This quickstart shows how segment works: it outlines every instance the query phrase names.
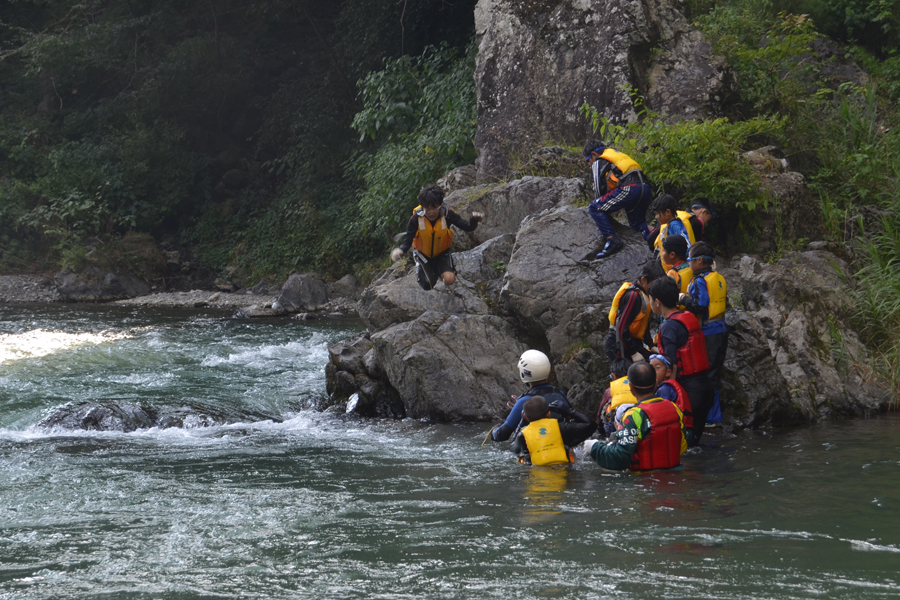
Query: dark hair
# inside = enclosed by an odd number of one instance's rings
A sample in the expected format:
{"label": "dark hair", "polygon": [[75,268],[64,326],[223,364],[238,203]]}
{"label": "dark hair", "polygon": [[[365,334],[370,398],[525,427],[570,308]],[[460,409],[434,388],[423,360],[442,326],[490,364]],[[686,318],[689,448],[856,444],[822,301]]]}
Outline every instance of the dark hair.
{"label": "dark hair", "polygon": [[656,371],[649,363],[641,361],[633,364],[628,371],[628,381],[636,390],[645,391],[651,390],[655,387],[656,381]]}
{"label": "dark hair", "polygon": [[688,251],[688,243],[683,236],[675,234],[667,236],[663,241],[662,246],[665,251],[670,252],[674,252],[678,258],[682,260],[686,259]]}
{"label": "dark hair", "polygon": [[665,277],[656,280],[649,285],[648,292],[651,298],[659,300],[666,308],[675,308],[677,304],[680,291],[680,286],[671,278]]}
{"label": "dark hair", "polygon": [[606,148],[606,144],[600,140],[590,140],[583,146],[583,156],[587,158],[598,148]]}
{"label": "dark hair", "polygon": [[706,257],[701,259],[703,266],[711,265],[715,256],[715,252],[712,246],[706,242],[700,241],[691,246],[689,255],[692,257],[697,257],[701,256]]}
{"label": "dark hair", "polygon": [[714,206],[710,199],[703,197],[698,197],[693,200],[691,204],[691,208],[701,207],[707,209],[711,214],[715,214]]}
{"label": "dark hair", "polygon": [[648,283],[665,276],[666,274],[658,260],[649,259],[642,267],[640,276],[647,279]]}
{"label": "dark hair", "polygon": [[523,410],[523,414],[529,422],[536,421],[544,418],[549,410],[549,405],[546,399],[542,396],[537,395],[530,398],[524,403]]}
{"label": "dark hair", "polygon": [[430,185],[422,188],[418,195],[418,201],[421,206],[428,207],[440,206],[444,200],[444,191],[439,185]]}
{"label": "dark hair", "polygon": [[674,214],[678,211],[678,203],[674,196],[667,194],[663,194],[656,198],[650,205],[650,211],[654,213],[661,212],[665,212],[669,210]]}

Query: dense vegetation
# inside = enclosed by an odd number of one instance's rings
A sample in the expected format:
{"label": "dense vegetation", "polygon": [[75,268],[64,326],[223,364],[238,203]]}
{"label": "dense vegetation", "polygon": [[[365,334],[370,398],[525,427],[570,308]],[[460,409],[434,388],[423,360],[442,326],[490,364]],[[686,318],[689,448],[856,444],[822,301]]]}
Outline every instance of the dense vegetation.
{"label": "dense vegetation", "polygon": [[390,211],[399,204],[397,199],[452,166],[472,160],[474,124],[473,52],[466,52],[472,38],[474,0],[370,0],[362,3],[270,0],[189,2],[174,0],[90,0],[78,3],[55,0],[0,1],[0,172],[0,271],[39,271],[79,265],[86,247],[109,248],[127,234],[149,234],[170,246],[195,248],[206,265],[244,285],[264,275],[284,276],[290,269],[319,269],[340,275],[383,249],[395,227],[375,199],[391,197]]}

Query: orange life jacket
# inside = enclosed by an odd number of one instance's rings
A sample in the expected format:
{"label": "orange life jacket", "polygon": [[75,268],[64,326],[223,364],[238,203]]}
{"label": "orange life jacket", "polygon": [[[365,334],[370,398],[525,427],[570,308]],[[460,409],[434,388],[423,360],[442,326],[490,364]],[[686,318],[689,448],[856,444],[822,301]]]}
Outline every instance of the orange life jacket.
{"label": "orange life jacket", "polygon": [[440,218],[433,223],[425,216],[425,210],[419,205],[413,210],[413,215],[418,217],[418,230],[412,244],[414,248],[429,258],[439,255],[450,248],[454,235],[446,220],[447,208],[441,207]]}
{"label": "orange life jacket", "polygon": [[647,295],[638,287],[632,283],[626,282],[620,288],[613,299],[608,316],[610,327],[616,327],[618,316],[619,306],[619,302],[626,291],[631,290],[637,291],[640,295],[642,304],[640,313],[632,322],[629,326],[629,330],[633,338],[639,340],[643,339],[648,327],[651,312]]}

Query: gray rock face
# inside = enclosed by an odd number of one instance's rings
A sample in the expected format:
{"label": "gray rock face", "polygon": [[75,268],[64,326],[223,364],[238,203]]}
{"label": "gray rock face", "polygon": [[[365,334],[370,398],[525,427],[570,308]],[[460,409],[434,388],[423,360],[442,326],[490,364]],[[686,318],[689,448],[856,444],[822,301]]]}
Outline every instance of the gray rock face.
{"label": "gray rock face", "polygon": [[327,298],[344,298],[358,300],[362,289],[358,280],[352,274],[348,274],[336,281],[326,284],[326,294]]}
{"label": "gray rock face", "polygon": [[402,418],[406,416],[405,410],[397,392],[386,379],[382,365],[377,362],[373,344],[368,335],[364,334],[343,342],[328,346],[330,360],[326,367],[326,390],[333,403],[343,408],[344,412],[369,417],[381,417]]}
{"label": "gray rock face", "polygon": [[461,232],[456,235],[454,243],[457,248],[471,248],[500,235],[517,233],[523,219],[527,216],[546,209],[570,203],[583,197],[585,193],[585,183],[583,179],[569,179],[550,177],[537,177],[527,176],[500,187],[472,197],[466,189],[447,196],[446,203],[457,212],[468,214],[475,212],[481,212],[486,216],[474,232]]}
{"label": "gray rock face", "polygon": [[328,299],[327,291],[324,282],[314,273],[291,275],[283,285],[281,293],[273,304],[273,309],[277,311],[295,312],[314,309],[326,303]]}
{"label": "gray rock face", "polygon": [[47,277],[27,275],[9,275],[0,277],[0,302],[58,302],[62,299],[53,281]]}
{"label": "gray rock face", "polygon": [[[629,0],[613,2],[598,0],[480,0],[475,9],[476,33],[479,46],[475,77],[478,97],[477,162],[479,183],[506,177],[513,153],[529,152],[546,139],[580,143],[589,135],[588,123],[577,113],[582,103],[589,103],[614,122],[632,121],[637,117],[626,86],[633,86],[645,94],[652,107],[667,111],[674,117],[694,117],[706,114],[727,95],[728,82],[722,61],[709,58],[709,49],[698,32],[694,31],[672,0]],[[647,95],[644,83],[649,79],[653,86]],[[661,54],[650,51],[654,48],[664,49]]]}
{"label": "gray rock face", "polygon": [[59,273],[53,278],[60,296],[64,301],[79,302],[103,302],[141,296],[150,293],[150,288],[146,283],[131,275],[106,272],[90,264],[80,273],[76,273],[66,270]]}
{"label": "gray rock face", "polygon": [[376,354],[394,388],[398,391],[407,415],[413,418],[428,418],[445,421],[473,420],[480,421],[496,418],[503,411],[510,392],[521,387],[513,367],[526,346],[516,340],[512,328],[501,318],[490,315],[451,315],[429,310],[413,321],[396,325],[372,335]]}

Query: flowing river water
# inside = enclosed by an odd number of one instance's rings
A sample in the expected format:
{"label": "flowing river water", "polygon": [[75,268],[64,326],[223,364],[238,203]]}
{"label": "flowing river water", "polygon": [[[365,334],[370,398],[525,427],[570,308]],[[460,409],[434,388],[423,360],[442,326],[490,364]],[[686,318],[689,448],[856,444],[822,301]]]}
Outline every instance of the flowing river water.
{"label": "flowing river water", "polygon": [[[361,326],[354,322],[236,321],[206,312],[63,306],[0,306],[0,598],[654,598],[898,598],[900,591],[900,422],[895,415],[784,431],[768,430],[709,436],[708,445],[688,452],[681,471],[637,475],[608,473],[585,461],[566,468],[531,468],[518,465],[502,445],[481,446],[488,424],[447,425],[413,421],[363,421],[342,415],[304,410],[302,400],[323,393],[327,343],[355,334]],[[115,432],[44,430],[36,424],[52,410],[68,403],[105,399],[168,405],[203,403],[274,415],[279,419],[204,427]]]}

